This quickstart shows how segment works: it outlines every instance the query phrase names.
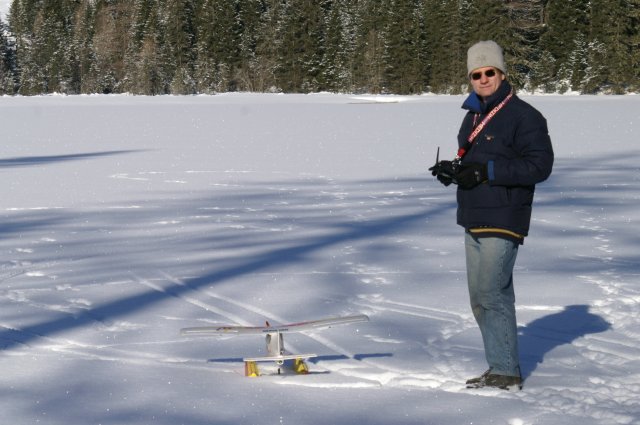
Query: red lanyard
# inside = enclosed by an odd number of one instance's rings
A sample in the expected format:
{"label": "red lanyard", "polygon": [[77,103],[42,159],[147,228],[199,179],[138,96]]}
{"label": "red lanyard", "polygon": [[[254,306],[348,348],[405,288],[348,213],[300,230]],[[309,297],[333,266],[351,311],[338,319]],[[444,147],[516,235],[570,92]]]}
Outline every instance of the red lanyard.
{"label": "red lanyard", "polygon": [[[514,93],[512,90],[507,97],[491,111],[487,115],[475,128],[471,134],[470,134],[464,147],[461,147],[458,151],[455,161],[460,161],[471,147],[475,139],[478,135],[486,126],[489,122],[508,102],[512,97]],[[474,118],[474,122],[479,115],[480,114],[476,114],[476,118]]]}

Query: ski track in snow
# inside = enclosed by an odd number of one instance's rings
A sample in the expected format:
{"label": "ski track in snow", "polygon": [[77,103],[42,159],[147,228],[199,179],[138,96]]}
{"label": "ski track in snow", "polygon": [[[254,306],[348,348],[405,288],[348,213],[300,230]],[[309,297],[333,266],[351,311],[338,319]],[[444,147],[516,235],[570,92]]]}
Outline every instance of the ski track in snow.
{"label": "ski track in snow", "polygon": [[[638,271],[632,255],[625,252],[638,238],[624,239],[624,222],[598,205],[585,204],[553,187],[544,189],[534,224],[552,234],[558,230],[555,208],[543,209],[560,201],[577,221],[559,254],[576,272],[550,274],[596,295],[587,311],[551,297],[549,304],[518,302],[522,339],[541,342],[540,357],[525,358],[529,372],[524,391],[518,393],[463,389],[464,380],[483,366],[482,350],[473,316],[463,300],[453,304],[446,286],[434,286],[434,293],[424,298],[424,280],[464,282],[464,269],[458,261],[452,271],[449,264],[459,255],[456,228],[436,232],[436,242],[418,233],[425,223],[450,226],[453,216],[450,194],[431,188],[429,181],[356,182],[307,171],[254,172],[247,168],[212,169],[170,166],[166,169],[122,170],[93,177],[96,181],[110,181],[137,197],[118,197],[94,204],[53,207],[10,205],[3,210],[12,233],[0,245],[4,260],[0,268],[0,299],[6,308],[0,320],[5,359],[35,356],[54,361],[58,355],[99,362],[199,371],[211,376],[242,373],[241,357],[264,351],[261,337],[182,338],[178,333],[180,327],[219,324],[254,325],[290,322],[341,314],[368,313],[372,322],[301,335],[287,335],[285,345],[290,352],[317,352],[320,358],[310,361],[311,374],[303,379],[261,378],[266,386],[339,389],[392,389],[432,391],[518,401],[535,412],[592,420],[604,424],[635,424],[640,419],[640,347]],[[563,315],[589,319],[585,329],[546,327],[549,323],[534,320]],[[518,261],[526,280],[545,272],[535,259]],[[637,209],[637,196],[628,196],[617,204],[614,212]],[[144,308],[139,311],[123,301],[138,297]],[[46,324],[58,321],[68,324],[57,330]],[[289,297],[300,297],[300,307],[292,306]],[[557,185],[562,179],[562,167],[557,167]],[[542,244],[538,254],[551,259]]]}

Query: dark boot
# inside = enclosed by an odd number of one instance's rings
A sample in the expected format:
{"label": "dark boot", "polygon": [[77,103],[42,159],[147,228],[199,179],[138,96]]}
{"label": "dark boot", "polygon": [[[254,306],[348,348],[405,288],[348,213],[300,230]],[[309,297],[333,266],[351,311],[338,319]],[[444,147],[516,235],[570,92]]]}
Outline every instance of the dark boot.
{"label": "dark boot", "polygon": [[467,381],[467,388],[481,388],[486,387],[497,388],[510,391],[517,391],[522,389],[522,378],[519,376],[512,376],[492,374],[488,371],[480,377],[471,379]]}
{"label": "dark boot", "polygon": [[481,375],[477,377],[467,380],[466,383],[467,388],[478,388],[478,385],[484,382],[486,378],[490,375],[491,369],[492,368],[490,368]]}

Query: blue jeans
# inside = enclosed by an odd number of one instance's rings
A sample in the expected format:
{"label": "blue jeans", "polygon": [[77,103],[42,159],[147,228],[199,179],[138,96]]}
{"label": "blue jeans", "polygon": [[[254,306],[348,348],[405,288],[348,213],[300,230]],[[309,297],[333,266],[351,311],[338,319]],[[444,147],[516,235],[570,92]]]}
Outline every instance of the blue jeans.
{"label": "blue jeans", "polygon": [[467,232],[465,238],[465,245],[468,286],[472,311],[481,331],[485,352],[486,359],[493,374],[513,376],[520,376],[515,305],[515,296],[513,284],[513,270],[518,250],[518,244],[506,239],[491,237],[477,238]]}

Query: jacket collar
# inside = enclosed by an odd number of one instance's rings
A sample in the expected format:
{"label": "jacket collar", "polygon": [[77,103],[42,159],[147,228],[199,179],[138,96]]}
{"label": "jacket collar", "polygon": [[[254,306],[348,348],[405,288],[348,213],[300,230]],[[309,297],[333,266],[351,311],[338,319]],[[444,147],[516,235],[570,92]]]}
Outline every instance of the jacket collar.
{"label": "jacket collar", "polygon": [[478,114],[485,114],[508,96],[512,89],[512,88],[506,79],[500,85],[497,91],[484,102],[482,100],[475,92],[471,92],[470,94],[464,102],[462,108]]}

